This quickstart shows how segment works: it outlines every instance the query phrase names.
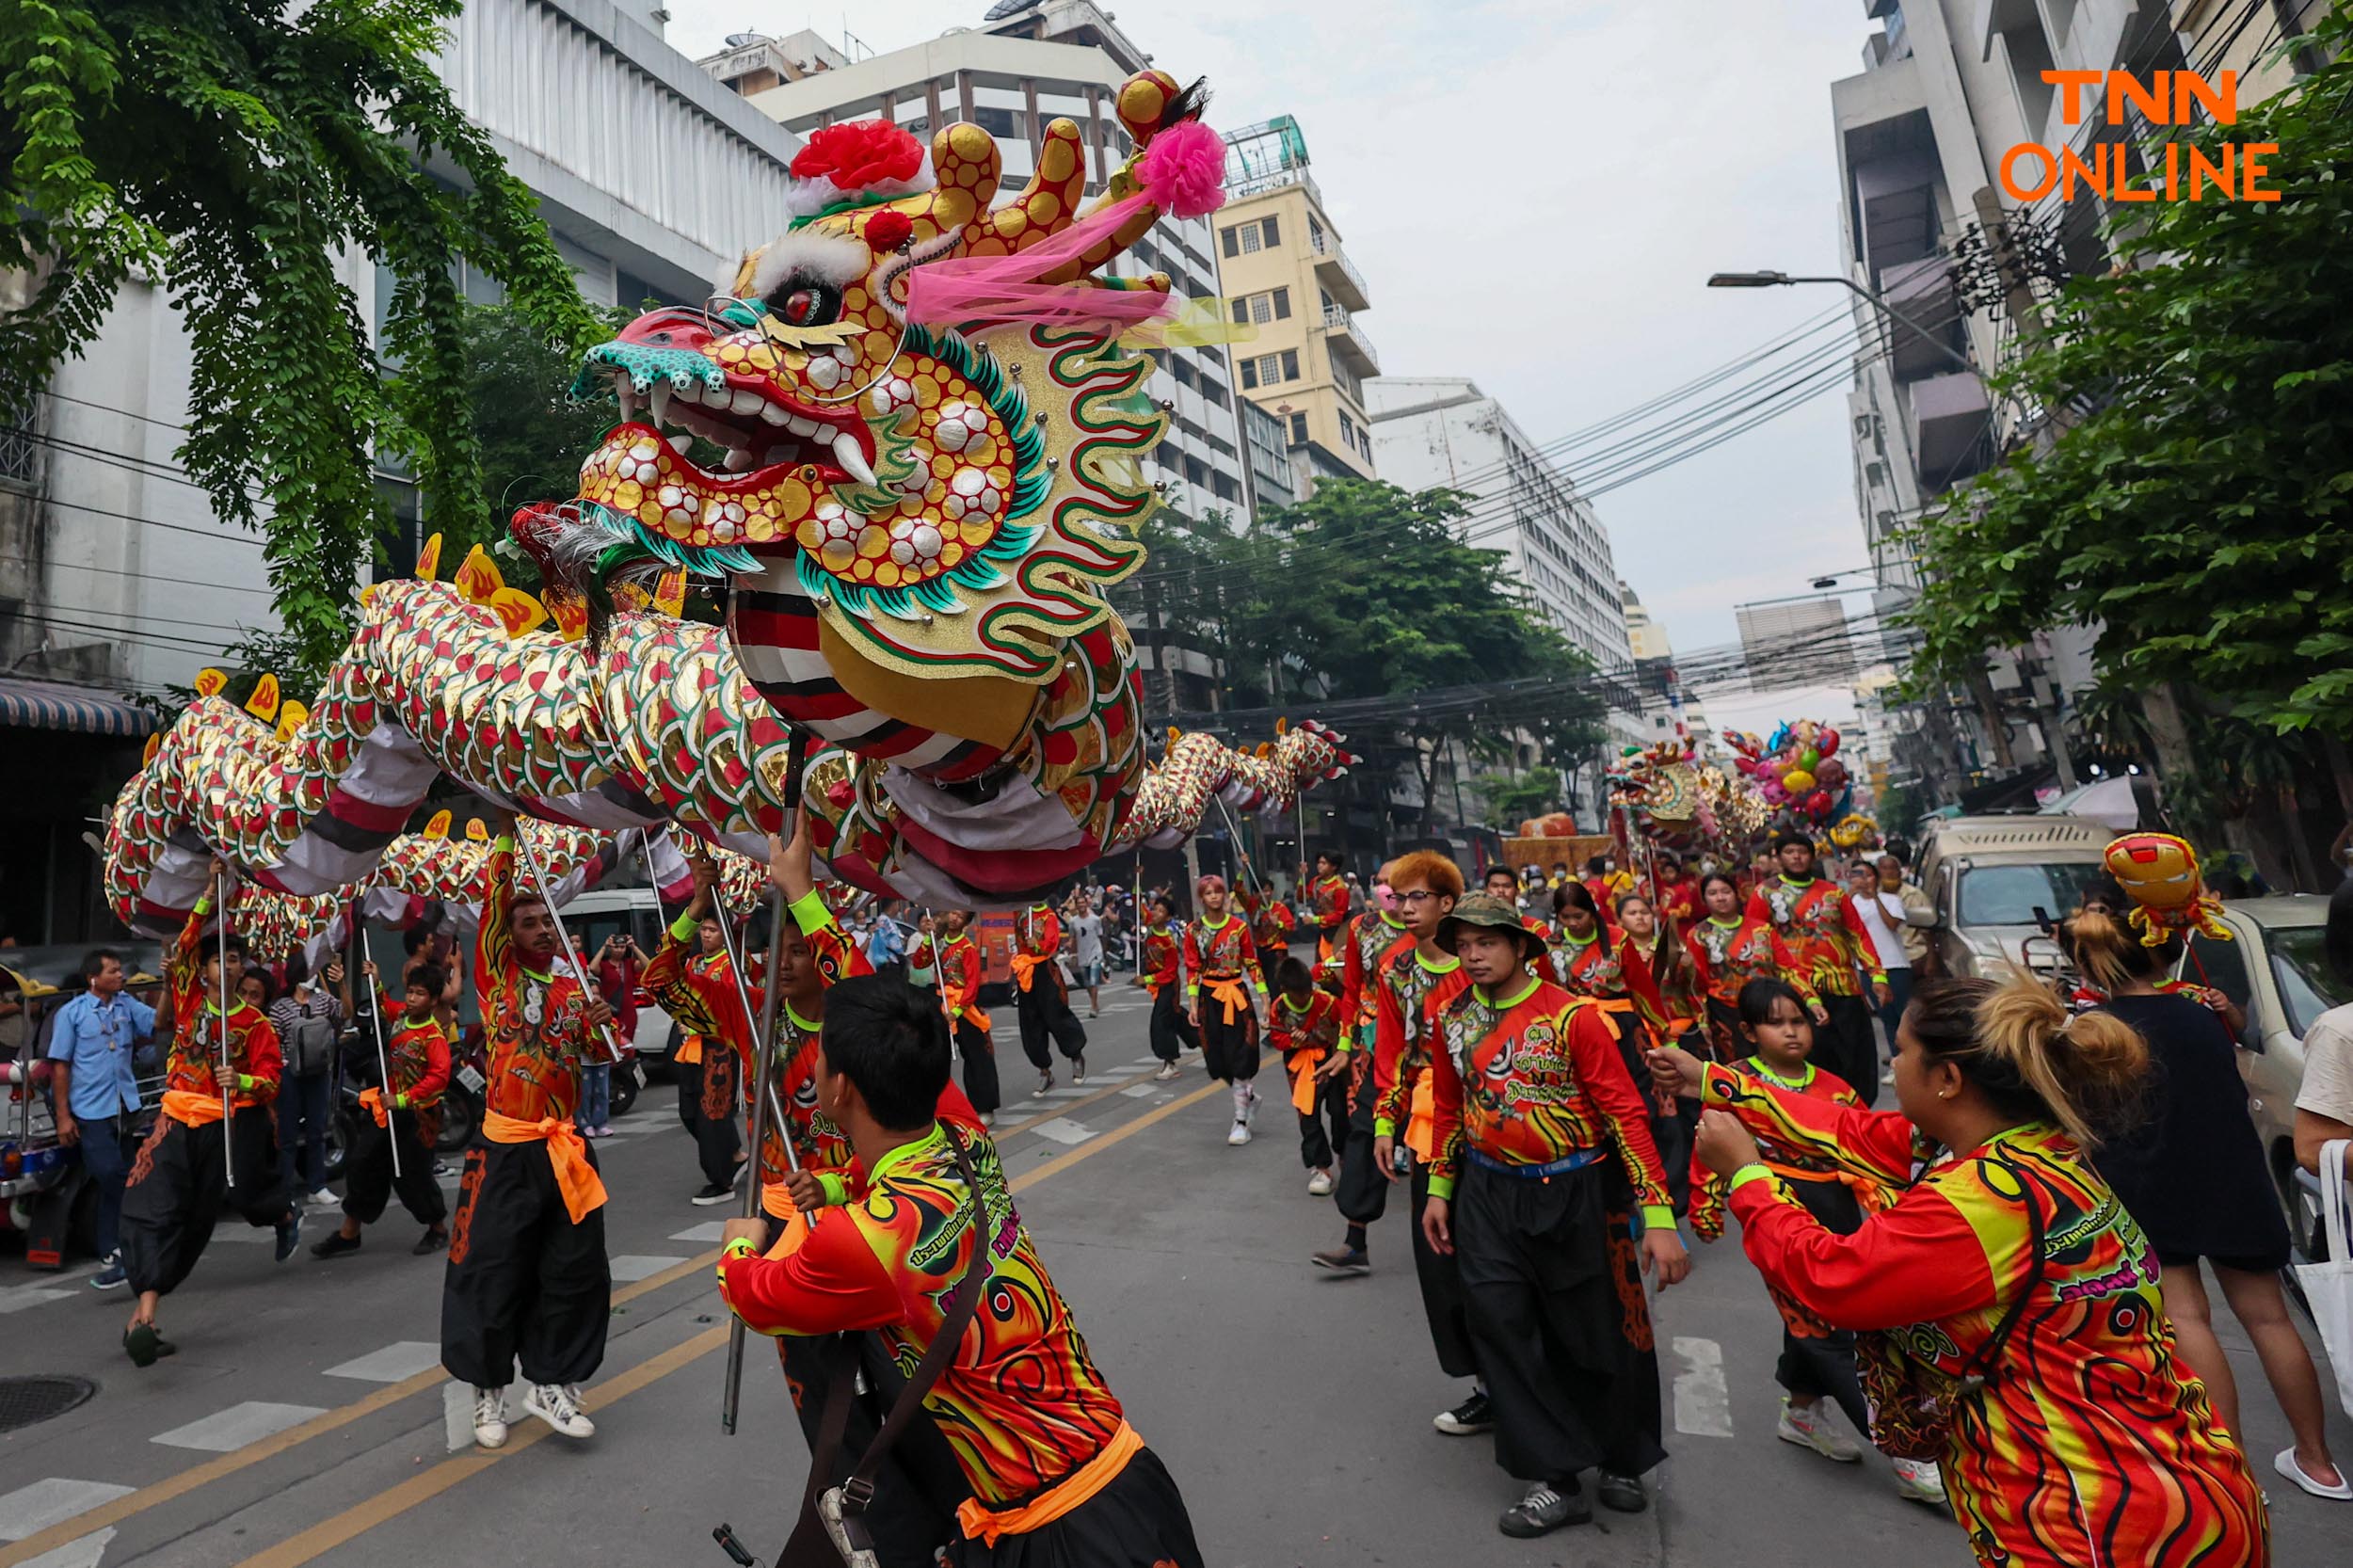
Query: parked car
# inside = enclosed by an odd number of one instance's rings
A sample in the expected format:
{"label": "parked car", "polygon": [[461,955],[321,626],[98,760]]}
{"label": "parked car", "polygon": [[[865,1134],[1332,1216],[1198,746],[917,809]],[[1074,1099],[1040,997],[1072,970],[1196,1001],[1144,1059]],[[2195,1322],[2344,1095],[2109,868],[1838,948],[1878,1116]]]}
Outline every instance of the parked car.
{"label": "parked car", "polygon": [[1935,907],[1934,946],[1946,972],[1958,976],[1998,975],[2008,963],[2020,963],[2045,974],[2057,969],[2058,950],[2043,934],[2040,917],[2059,920],[2077,907],[2083,889],[2104,875],[2102,854],[2118,834],[2105,823],[2063,815],[2024,813],[1935,819],[1921,841],[1917,876]]}
{"label": "parked car", "polygon": [[2321,1256],[2317,1190],[2298,1181],[2293,1144],[2294,1105],[2304,1071],[2303,1037],[2323,1011],[2353,1001],[2353,989],[2334,975],[2323,957],[2322,945],[2329,900],[2321,895],[2297,894],[2228,902],[2221,918],[2235,938],[2228,943],[2199,936],[2191,937],[2183,978],[2212,985],[2231,998],[2245,1016],[2237,1061],[2249,1096],[2249,1105],[2296,1245],[2307,1257]]}

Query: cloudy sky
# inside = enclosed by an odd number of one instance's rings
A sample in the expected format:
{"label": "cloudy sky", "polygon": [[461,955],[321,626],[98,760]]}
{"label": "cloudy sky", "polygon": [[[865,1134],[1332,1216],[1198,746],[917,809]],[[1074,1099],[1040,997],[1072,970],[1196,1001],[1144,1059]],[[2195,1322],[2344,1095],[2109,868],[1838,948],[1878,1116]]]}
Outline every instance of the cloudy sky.
{"label": "cloudy sky", "polygon": [[[1788,0],[1666,7],[1619,0],[1194,0],[1183,6],[1113,0],[1119,25],[1180,81],[1206,73],[1215,93],[1209,122],[1225,129],[1289,112],[1303,126],[1323,198],[1373,298],[1367,325],[1389,375],[1470,375],[1540,443],[1584,429],[1713,368],[1834,304],[1824,288],[1708,292],[1704,280],[1714,269],[1837,270],[1837,188],[1828,83],[1857,72],[1869,27],[1859,0]],[[1618,566],[1682,650],[1736,641],[1735,602],[1804,591],[1810,576],[1867,565],[1852,497],[1842,399],[1834,392],[1681,465],[1599,498]],[[728,31],[843,33],[843,10],[778,0],[671,0],[670,42],[693,56],[716,51]],[[869,0],[846,24],[872,50],[883,53],[980,20],[987,0]]]}

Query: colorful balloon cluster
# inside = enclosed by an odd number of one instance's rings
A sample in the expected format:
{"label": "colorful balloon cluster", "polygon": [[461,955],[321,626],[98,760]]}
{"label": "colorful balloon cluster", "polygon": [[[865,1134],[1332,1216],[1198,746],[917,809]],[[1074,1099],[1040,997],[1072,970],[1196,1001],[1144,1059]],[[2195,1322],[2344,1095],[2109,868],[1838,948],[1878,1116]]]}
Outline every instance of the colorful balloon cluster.
{"label": "colorful balloon cluster", "polygon": [[1739,753],[1735,766],[1772,811],[1775,824],[1809,828],[1819,827],[1845,816],[1852,800],[1852,784],[1846,761],[1837,756],[1842,739],[1835,728],[1807,718],[1782,724],[1766,742],[1741,731],[1727,731],[1723,738]]}

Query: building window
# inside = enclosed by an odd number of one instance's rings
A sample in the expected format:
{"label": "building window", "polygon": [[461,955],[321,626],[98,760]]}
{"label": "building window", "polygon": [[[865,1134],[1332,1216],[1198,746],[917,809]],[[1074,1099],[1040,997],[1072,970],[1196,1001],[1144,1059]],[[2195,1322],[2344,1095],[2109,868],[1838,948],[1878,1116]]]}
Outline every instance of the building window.
{"label": "building window", "polygon": [[1191,365],[1182,357],[1172,357],[1167,362],[1167,367],[1170,373],[1180,384],[1190,387],[1195,384],[1194,373]]}
{"label": "building window", "polygon": [[1222,471],[1212,475],[1211,487],[1218,498],[1228,501],[1238,501],[1240,497],[1240,487],[1232,477]]}
{"label": "building window", "polygon": [[1256,224],[1246,224],[1241,227],[1241,248],[1243,254],[1255,253],[1262,249],[1262,240],[1260,228]]}
{"label": "building window", "polygon": [[1241,362],[1241,379],[1242,387],[1246,390],[1256,390],[1259,384],[1257,360],[1245,360]]}
{"label": "building window", "polygon": [[1011,138],[1016,135],[1015,115],[1010,109],[975,105],[972,121],[995,137]]}
{"label": "building window", "polygon": [[1287,381],[1299,379],[1301,375],[1299,354],[1297,349],[1284,349],[1280,355],[1283,379]]}
{"label": "building window", "polygon": [[1197,388],[1205,398],[1221,408],[1229,407],[1226,386],[1205,373],[1197,373]]}
{"label": "building window", "polygon": [[1279,233],[1276,216],[1270,215],[1262,220],[1263,241],[1264,248],[1272,249],[1280,247]]}
{"label": "building window", "polygon": [[1227,226],[1221,230],[1221,246],[1223,255],[1228,259],[1236,258],[1240,253],[1239,227]]}
{"label": "building window", "polygon": [[1325,232],[1320,222],[1311,216],[1308,222],[1311,248],[1321,254],[1327,249],[1328,243]]}
{"label": "building window", "polygon": [[1272,296],[1261,294],[1249,297],[1250,319],[1254,324],[1262,325],[1270,323],[1273,318]]}
{"label": "building window", "polygon": [[1273,314],[1276,319],[1289,319],[1290,315],[1290,305],[1288,287],[1277,287],[1272,294]]}
{"label": "building window", "polygon": [[1308,440],[1307,419],[1304,413],[1295,413],[1290,416],[1290,440],[1293,444],[1305,444]]}
{"label": "building window", "polygon": [[1343,443],[1353,451],[1356,444],[1356,429],[1353,424],[1344,412],[1338,416],[1338,423]]}

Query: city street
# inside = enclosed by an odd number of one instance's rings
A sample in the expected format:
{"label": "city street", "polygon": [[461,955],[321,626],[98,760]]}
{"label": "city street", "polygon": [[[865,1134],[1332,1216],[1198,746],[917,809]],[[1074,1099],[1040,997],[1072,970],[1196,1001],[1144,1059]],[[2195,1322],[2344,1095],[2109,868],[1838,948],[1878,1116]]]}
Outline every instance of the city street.
{"label": "city street", "polygon": [[[1025,1217],[1115,1392],[1183,1486],[1208,1561],[1241,1568],[1365,1563],[1820,1566],[1828,1551],[1851,1563],[1963,1564],[1969,1556],[1950,1522],[1896,1497],[1883,1462],[1837,1466],[1773,1439],[1778,1321],[1736,1243],[1698,1249],[1694,1276],[1657,1305],[1673,1458],[1657,1479],[1655,1511],[1520,1544],[1497,1534],[1493,1516],[1517,1494],[1479,1440],[1436,1435],[1428,1418],[1462,1394],[1433,1365],[1406,1250],[1403,1193],[1373,1235],[1374,1274],[1349,1280],[1313,1271],[1305,1255],[1339,1239],[1330,1201],[1307,1197],[1287,1108],[1271,1098],[1249,1147],[1225,1146],[1225,1092],[1189,1065],[1175,1084],[1150,1082],[1142,993],[1115,984],[1092,1035],[1088,1084],[1024,1097],[1010,1008],[997,1013],[1011,1100],[998,1132]],[[724,1519],[763,1561],[783,1543],[807,1455],[770,1351],[750,1345],[740,1433],[718,1430],[726,1328],[711,1282],[721,1210],[690,1207],[694,1164],[666,1085],[656,1085],[602,1146],[616,1288],[611,1351],[588,1395],[600,1434],[576,1446],[520,1416],[504,1451],[474,1450],[436,1359],[440,1260],[409,1257],[414,1227],[395,1209],[354,1258],[270,1265],[266,1232],[227,1228],[162,1318],[180,1353],[141,1373],[116,1348],[128,1301],[86,1288],[87,1266],[52,1277],[0,1263],[0,1375],[74,1374],[97,1380],[98,1393],[76,1410],[0,1438],[0,1564],[401,1568],[420,1561],[722,1565],[709,1531]],[[2286,1435],[2246,1342],[2228,1325],[2282,1565],[2344,1561],[2353,1549],[2353,1507],[2313,1500],[2276,1482],[2268,1462]],[[2340,1453],[2353,1452],[2353,1426],[2333,1422]]]}

